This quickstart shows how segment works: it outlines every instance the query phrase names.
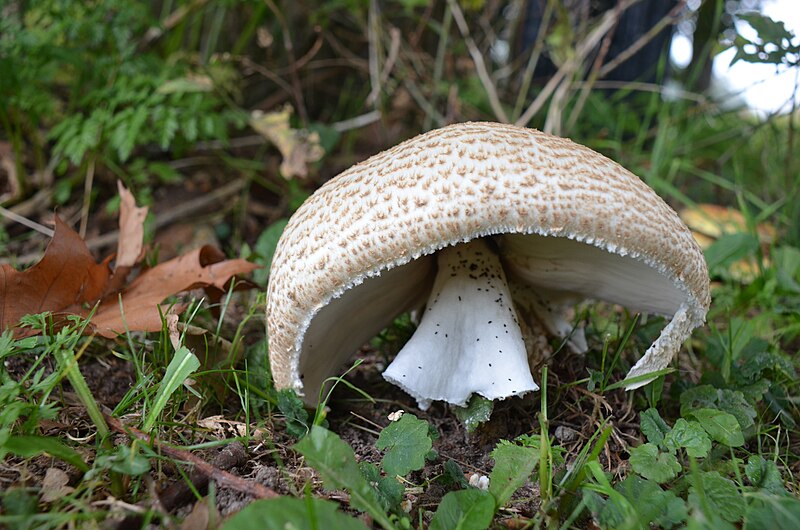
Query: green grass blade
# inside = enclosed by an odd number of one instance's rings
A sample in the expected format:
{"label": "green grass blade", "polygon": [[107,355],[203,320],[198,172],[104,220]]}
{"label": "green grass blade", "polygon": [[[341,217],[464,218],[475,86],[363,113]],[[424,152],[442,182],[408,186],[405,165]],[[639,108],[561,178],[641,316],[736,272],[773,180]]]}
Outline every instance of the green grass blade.
{"label": "green grass blade", "polygon": [[199,359],[184,346],[182,346],[176,350],[175,355],[168,366],[164,379],[159,387],[157,394],[152,406],[147,415],[143,427],[144,432],[149,432],[154,426],[159,416],[166,406],[171,396],[190,374],[197,370],[200,366]]}
{"label": "green grass blade", "polygon": [[15,436],[11,435],[3,444],[2,449],[10,452],[22,458],[30,458],[45,453],[70,464],[84,473],[90,469],[79,453],[56,438],[52,437],[28,435],[21,435]]}

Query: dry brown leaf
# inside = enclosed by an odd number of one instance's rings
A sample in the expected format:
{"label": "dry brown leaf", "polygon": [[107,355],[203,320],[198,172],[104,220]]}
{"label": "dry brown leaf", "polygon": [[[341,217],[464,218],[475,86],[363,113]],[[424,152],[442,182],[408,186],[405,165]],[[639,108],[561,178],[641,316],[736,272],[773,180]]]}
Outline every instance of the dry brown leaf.
{"label": "dry brown leaf", "polygon": [[[162,324],[158,306],[168,297],[180,292],[198,288],[212,287],[224,291],[232,277],[239,274],[246,274],[255,270],[259,266],[242,259],[224,260],[224,254],[214,247],[207,245],[142,272],[125,291],[120,294],[121,302],[117,296],[108,297],[103,300],[92,321],[98,334],[108,337],[113,337],[128,330],[149,331],[159,331]],[[162,307],[162,313],[166,313],[167,307]]]}
{"label": "dry brown leaf", "polygon": [[191,512],[180,525],[180,530],[209,530],[217,528],[219,519],[215,509],[208,504],[208,498],[204,498],[196,502]]}
{"label": "dry brown leaf", "polygon": [[[123,289],[128,274],[142,254],[142,225],[146,212],[146,208],[137,208],[131,194],[120,184],[121,204],[120,237],[118,266],[112,276],[109,266],[112,256],[97,264],[78,234],[56,217],[54,236],[40,261],[29,269],[20,272],[5,264],[0,266],[0,330],[16,327],[21,317],[28,314],[51,312],[57,324],[64,323],[69,315],[88,316],[91,310],[97,305],[89,330],[109,338],[126,331],[160,331],[163,315],[171,308],[159,305],[170,296],[196,288],[204,288],[211,302],[217,302],[235,275],[248,273],[259,267],[243,259],[225,260],[224,254],[215,247],[207,245],[144,271],[127,287]],[[255,285],[243,279],[236,284],[240,288],[249,288]],[[14,334],[21,336],[34,332],[17,328]],[[171,311],[180,312],[185,306],[178,303]]]}
{"label": "dry brown leaf", "polygon": [[17,271],[7,264],[0,265],[0,330],[16,326],[22,316],[49,311],[60,311],[66,308],[95,302],[103,295],[110,275],[109,258],[97,264],[80,236],[56,216],[55,221],[55,233],[40,261],[25,271]]}
{"label": "dry brown leaf", "polygon": [[250,124],[253,129],[274,144],[281,153],[283,159],[280,170],[285,179],[289,179],[295,176],[305,178],[308,174],[308,165],[321,159],[324,154],[324,149],[319,145],[320,139],[317,133],[291,128],[289,121],[292,110],[291,106],[286,105],[281,110],[267,113],[256,110],[251,115]]}
{"label": "dry brown leaf", "polygon": [[[682,209],[679,215],[690,229],[707,237],[706,239],[695,237],[702,246],[703,242],[709,242],[708,238],[716,239],[725,234],[731,234],[748,232],[747,222],[744,216],[740,211],[733,208],[710,204],[699,204],[694,207]],[[776,236],[776,228],[769,223],[761,223],[755,228],[762,243],[768,244],[774,241]]]}
{"label": "dry brown leaf", "polygon": [[[699,204],[694,207],[686,207],[678,214],[691,230],[694,238],[702,249],[707,249],[718,239],[724,235],[749,232],[745,216],[738,209],[711,204]],[[744,258],[730,265],[729,270],[731,277],[743,283],[750,283],[759,275],[760,267],[754,258]],[[777,234],[776,228],[771,223],[761,223],[756,226],[756,231],[765,253],[762,264],[769,264],[767,253],[769,244],[775,241]]]}
{"label": "dry brown leaf", "polygon": [[180,333],[178,330],[178,325],[179,319],[178,315],[173,312],[169,312],[163,316],[164,318],[170,341],[174,349],[177,350],[181,347],[180,339]]}
{"label": "dry brown leaf", "polygon": [[0,204],[17,199],[20,191],[14,153],[10,143],[4,141],[0,141]]}
{"label": "dry brown leaf", "polygon": [[118,187],[120,198],[120,217],[119,221],[120,233],[117,249],[115,271],[121,268],[131,268],[139,261],[143,250],[144,222],[148,212],[148,207],[137,207],[134,197],[126,187],[118,180]]}
{"label": "dry brown leaf", "polygon": [[67,474],[62,470],[55,468],[50,468],[46,471],[41,488],[41,501],[47,503],[57,500],[74,491],[74,488],[68,486],[69,478]]}

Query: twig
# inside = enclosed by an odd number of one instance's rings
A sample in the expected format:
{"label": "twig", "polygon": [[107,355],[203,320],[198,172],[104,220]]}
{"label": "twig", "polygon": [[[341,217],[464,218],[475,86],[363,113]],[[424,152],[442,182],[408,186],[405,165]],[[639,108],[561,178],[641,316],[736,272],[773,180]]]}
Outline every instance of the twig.
{"label": "twig", "polygon": [[[678,88],[664,86],[659,84],[631,81],[597,80],[591,86],[595,88],[604,89],[626,90],[657,93],[664,94],[668,93],[672,97],[684,99],[698,103],[703,104],[707,103],[708,98],[702,94]],[[589,85],[589,82],[575,83],[576,88],[583,88]]]}
{"label": "twig", "polygon": [[548,0],[545,6],[545,10],[542,17],[534,45],[524,71],[519,93],[514,108],[512,116],[515,121],[519,118],[525,98],[528,93],[532,79],[542,51],[544,47],[546,31],[553,11],[556,0]]}
{"label": "twig", "polygon": [[397,60],[400,47],[401,34],[398,28],[392,27],[389,29],[390,43],[389,51],[376,85],[366,99],[366,103],[371,106],[375,104],[383,86],[385,86],[394,67]]}
{"label": "twig", "polygon": [[81,210],[80,224],[78,233],[82,239],[85,237],[88,221],[89,213],[91,205],[91,195],[93,184],[95,169],[95,157],[93,154],[89,160],[84,183],[84,195]]}
{"label": "twig", "polygon": [[[247,181],[243,179],[238,179],[199,197],[178,205],[174,208],[156,215],[155,228],[159,229],[195,212],[237,193],[245,186]],[[90,250],[94,250],[115,244],[119,237],[119,230],[115,230],[86,241],[86,245]],[[16,258],[14,262],[20,264],[29,264],[41,258],[41,252],[34,252]],[[10,263],[11,259],[1,258],[0,263]]]}
{"label": "twig", "polygon": [[478,76],[488,96],[490,105],[497,119],[504,123],[508,123],[508,117],[500,102],[496,89],[487,69],[482,55],[471,35],[462,10],[456,0],[447,0],[447,4],[451,9],[454,19],[465,42],[475,65]]}
{"label": "twig", "polygon": [[[29,217],[40,211],[43,208],[48,206],[51,202],[53,192],[51,186],[37,191],[33,196],[26,200],[12,206],[8,210],[15,214],[25,217]],[[0,219],[0,226],[4,226],[8,223],[4,219]],[[14,220],[9,217],[8,220]]]}
{"label": "twig", "polygon": [[48,237],[53,237],[54,233],[54,230],[40,224],[1,206],[0,207],[0,215],[41,233]]}
{"label": "twig", "polygon": [[381,112],[377,110],[374,110],[367,113],[345,120],[333,123],[331,127],[339,133],[359,128],[370,124],[380,120],[381,116]]}
{"label": "twig", "polygon": [[209,0],[194,0],[193,2],[179,7],[163,20],[160,26],[154,26],[148,29],[139,44],[139,49],[143,49],[148,46],[151,42],[161,37],[166,32],[171,30],[186,18],[195,8],[200,7]]}
{"label": "twig", "polygon": [[366,101],[368,105],[374,105],[380,92],[380,84],[379,46],[378,29],[379,21],[377,0],[371,0],[369,6],[367,28],[368,54],[369,74],[371,89]]}
{"label": "twig", "polygon": [[272,0],[264,0],[265,3],[275,16],[281,26],[284,46],[286,50],[289,61],[290,68],[289,72],[291,80],[292,94],[296,104],[299,116],[304,126],[309,124],[309,118],[304,99],[302,88],[298,74],[297,61],[294,52],[293,43],[291,37],[290,29],[281,11]]}
{"label": "twig", "polygon": [[418,87],[410,78],[407,77],[403,79],[403,85],[415,101],[426,113],[432,117],[438,128],[446,124],[445,118],[440,114],[422,94]]}
{"label": "twig", "polygon": [[253,70],[254,71],[271,80],[288,94],[293,97],[294,97],[293,91],[291,86],[278,75],[269,69],[252,61],[246,57],[237,58],[242,65]]}
{"label": "twig", "polygon": [[255,498],[271,498],[280,497],[277,492],[261,484],[239,477],[212,465],[188,451],[163,444],[146,433],[125,425],[118,419],[112,416],[104,414],[109,426],[115,431],[145,442],[153,446],[155,450],[173,459],[189,463],[193,465],[196,471],[213,480],[221,487],[229,488],[249,495]]}
{"label": "twig", "polygon": [[385,85],[393,69],[398,56],[400,46],[401,34],[400,30],[395,27],[390,27],[389,32],[391,43],[390,47],[380,78],[381,85]]}
{"label": "twig", "polygon": [[[445,5],[445,9],[441,25],[441,30],[437,47],[436,57],[434,62],[433,79],[431,85],[434,89],[432,99],[436,100],[436,87],[438,87],[442,78],[444,66],[444,60],[447,48],[452,20],[452,13],[449,5]],[[428,130],[431,126],[431,116],[426,113],[423,130]]]}
{"label": "twig", "polygon": [[[184,481],[174,483],[158,494],[151,492],[151,497],[159,504],[163,513],[167,514],[191,502],[195,497],[195,492],[204,492],[208,487],[209,477],[199,472],[195,471],[186,476]],[[236,442],[224,446],[213,458],[211,465],[221,470],[227,471],[246,462],[247,456],[242,445]],[[141,515],[147,513],[147,508],[140,504],[126,506],[127,511],[133,512],[116,525],[117,530],[136,529],[141,528]]]}
{"label": "twig", "polygon": [[309,50],[299,59],[296,62],[293,66],[295,70],[299,70],[306,66],[317,54],[321,48],[323,43],[323,37],[319,32],[319,28],[315,28],[315,31],[317,31],[317,37]]}
{"label": "twig", "polygon": [[567,121],[567,131],[572,129],[584,107],[592,88],[593,84],[597,81],[601,68],[610,48],[611,42],[616,31],[621,14],[618,4],[615,10],[617,11],[616,22],[612,28],[607,32],[602,41],[599,52],[594,60],[587,82],[582,85],[578,99],[573,108]]}
{"label": "twig", "polygon": [[[161,228],[219,201],[237,193],[243,189],[247,182],[244,178],[233,181],[196,198],[180,204],[173,208],[161,213],[156,216],[155,225],[156,229]],[[116,230],[87,241],[87,246],[92,250],[116,243],[120,232]]]}
{"label": "twig", "polygon": [[526,126],[538,112],[550,96],[564,79],[570,73],[583,61],[602,38],[616,23],[617,13],[621,13],[641,0],[622,0],[619,5],[619,9],[605,14],[597,25],[576,47],[574,56],[565,62],[548,82],[539,94],[515,123],[520,126]]}

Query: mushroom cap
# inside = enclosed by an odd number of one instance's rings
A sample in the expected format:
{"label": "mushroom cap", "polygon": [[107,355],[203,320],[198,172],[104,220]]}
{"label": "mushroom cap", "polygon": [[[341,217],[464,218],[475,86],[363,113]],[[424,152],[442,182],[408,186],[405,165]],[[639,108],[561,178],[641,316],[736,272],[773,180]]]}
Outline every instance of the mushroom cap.
{"label": "mushroom cap", "polygon": [[676,213],[649,187],[622,166],[584,146],[531,129],[496,123],[462,123],[434,130],[411,139],[351,167],[319,188],[293,215],[280,238],[271,267],[267,304],[267,323],[272,374],[277,388],[294,388],[313,404],[322,385],[355,351],[401,313],[424,302],[436,264],[431,255],[441,248],[480,237],[495,236],[504,263],[519,282],[621,304],[630,308],[674,317],[629,375],[638,375],[664,368],[693,329],[703,323],[710,301],[708,271],[702,252]]}

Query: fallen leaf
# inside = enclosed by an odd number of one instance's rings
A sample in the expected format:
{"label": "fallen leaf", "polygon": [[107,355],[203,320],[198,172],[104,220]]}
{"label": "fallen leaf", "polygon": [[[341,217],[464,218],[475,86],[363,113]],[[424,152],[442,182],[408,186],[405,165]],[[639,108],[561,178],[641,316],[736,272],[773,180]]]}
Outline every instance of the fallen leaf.
{"label": "fallen leaf", "polygon": [[180,530],[210,530],[218,527],[220,518],[219,514],[214,506],[209,504],[209,498],[207,497],[196,502],[191,512],[180,525]]}
{"label": "fallen leaf", "polygon": [[168,308],[164,306],[159,313],[159,305],[168,297],[177,293],[197,288],[215,288],[221,291],[225,291],[230,280],[236,275],[249,273],[256,269],[257,265],[242,259],[224,260],[224,254],[214,247],[207,245],[146,270],[139,275],[128,288],[117,296],[106,297],[101,304],[92,320],[97,333],[106,337],[113,337],[128,330],[149,331],[159,331],[161,327],[161,314],[166,313]]}
{"label": "fallen leaf", "polygon": [[[694,207],[684,208],[679,215],[689,228],[695,232],[708,237],[706,238],[696,238],[700,244],[708,238],[717,239],[725,234],[745,233],[749,231],[745,217],[738,209],[713,204],[699,204]],[[756,226],[756,231],[761,241],[766,244],[773,242],[776,236],[776,230],[774,226],[768,223],[761,223]]]}
{"label": "fallen leaf", "polygon": [[16,167],[16,163],[13,150],[9,142],[0,141],[0,204],[19,198],[20,191]]}
{"label": "fallen leaf", "polygon": [[178,315],[173,312],[170,312],[163,316],[166,323],[166,325],[171,344],[175,350],[179,349],[181,345],[180,340],[180,333],[178,330],[178,325],[179,319]]}
{"label": "fallen leaf", "polygon": [[6,264],[0,265],[0,329],[16,326],[22,316],[49,311],[53,312],[98,301],[104,292],[110,275],[109,262],[111,257],[97,264],[80,236],[56,216],[55,221],[55,233],[40,261],[28,269],[21,272]]}
{"label": "fallen leaf", "polygon": [[209,92],[211,92],[214,88],[213,80],[208,75],[192,74],[191,73],[186,76],[167,81],[157,88],[157,93],[161,94]]}
{"label": "fallen leaf", "polygon": [[[260,267],[243,259],[226,260],[224,254],[215,247],[207,245],[141,272],[129,286],[124,286],[128,274],[142,254],[142,224],[147,212],[145,208],[138,208],[131,194],[120,184],[121,205],[120,238],[116,270],[112,273],[108,266],[114,255],[97,264],[79,235],[56,216],[54,235],[41,260],[29,269],[20,272],[5,264],[0,266],[0,330],[15,328],[15,335],[22,336],[36,332],[16,327],[21,317],[28,314],[51,312],[56,324],[66,323],[69,315],[88,316],[97,307],[87,331],[111,338],[127,331],[160,331],[162,324],[162,315],[171,312],[179,313],[186,305],[178,303],[172,307],[160,305],[170,296],[197,288],[204,288],[210,301],[217,302],[226,291],[234,276],[251,272]],[[254,287],[251,282],[242,279],[236,283],[238,289]]]}
{"label": "fallen leaf", "polygon": [[269,435],[269,431],[263,428],[252,427],[248,430],[248,426],[244,423],[228,419],[221,415],[215,415],[198,420],[197,424],[201,427],[213,432],[220,440],[228,439],[232,436],[242,437],[249,436],[256,441],[260,441]]}
{"label": "fallen leaf", "polygon": [[120,217],[119,221],[120,233],[117,249],[116,258],[115,272],[122,268],[131,268],[140,260],[143,248],[144,232],[144,222],[148,212],[148,207],[137,207],[132,193],[118,180],[118,187],[120,198]]}
{"label": "fallen leaf", "polygon": [[42,483],[41,492],[41,501],[47,503],[57,500],[74,491],[74,488],[67,486],[69,479],[68,475],[64,471],[57,468],[48,468]]}
{"label": "fallen leaf", "polygon": [[[729,207],[706,203],[682,209],[678,215],[692,231],[693,236],[701,249],[706,250],[720,237],[733,234],[750,232],[745,216],[739,210]],[[760,266],[753,257],[747,257],[739,260],[729,266],[728,271],[732,278],[746,284],[751,283],[760,273]],[[762,265],[769,265],[769,260],[767,254],[769,246],[777,238],[777,231],[773,224],[767,223],[759,223],[756,227],[757,236],[762,245],[764,252],[762,259]]]}
{"label": "fallen leaf", "polygon": [[258,110],[251,112],[250,124],[253,129],[274,144],[281,153],[283,159],[280,170],[285,179],[289,179],[296,176],[303,178],[308,176],[308,165],[321,159],[324,154],[324,150],[320,145],[320,139],[318,133],[291,128],[289,121],[292,110],[291,106],[286,105],[281,110],[267,113]]}

